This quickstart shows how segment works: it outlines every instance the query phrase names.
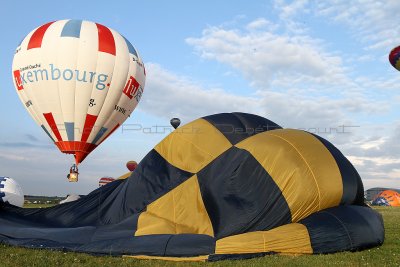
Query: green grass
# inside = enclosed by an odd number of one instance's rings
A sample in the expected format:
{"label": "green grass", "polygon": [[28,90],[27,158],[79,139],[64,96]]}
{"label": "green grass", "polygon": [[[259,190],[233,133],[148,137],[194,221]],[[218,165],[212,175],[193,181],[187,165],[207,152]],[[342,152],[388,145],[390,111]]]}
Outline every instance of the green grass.
{"label": "green grass", "polygon": [[50,207],[56,205],[54,204],[35,204],[31,203],[27,204],[25,203],[23,207],[26,208],[45,208]]}
{"label": "green grass", "polygon": [[390,207],[377,207],[376,209],[382,214],[385,222],[385,243],[380,247],[358,252],[347,252],[325,255],[286,256],[280,255],[272,255],[254,259],[235,261],[223,261],[210,263],[198,262],[170,262],[155,260],[138,260],[130,258],[114,257],[106,256],[98,257],[85,254],[34,249],[26,249],[4,245],[0,245],[0,266],[88,266],[174,266],[229,266],[333,266],[400,266],[400,208]]}

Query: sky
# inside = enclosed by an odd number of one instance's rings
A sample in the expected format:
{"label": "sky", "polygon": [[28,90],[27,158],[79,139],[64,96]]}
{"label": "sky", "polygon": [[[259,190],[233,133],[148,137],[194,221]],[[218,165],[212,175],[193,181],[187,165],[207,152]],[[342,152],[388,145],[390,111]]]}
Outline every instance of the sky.
{"label": "sky", "polygon": [[[0,175],[14,178],[21,186],[25,194],[60,196],[72,193],[86,194],[97,188],[99,178],[106,176],[117,177],[127,172],[125,164],[129,159],[139,161],[171,131],[155,130],[169,125],[170,118],[179,116],[184,124],[203,116],[223,112],[243,112],[256,114],[267,118],[286,128],[302,129],[318,134],[333,143],[353,164],[361,175],[365,189],[378,186],[400,188],[400,73],[391,66],[388,60],[389,51],[400,44],[400,26],[398,19],[400,0],[367,0],[287,1],[283,0],[267,1],[189,1],[178,0],[160,1],[23,1],[17,5],[14,1],[3,0],[0,21],[2,36],[0,55],[0,95],[2,103],[0,138]],[[141,102],[128,120],[80,165],[80,182],[70,184],[65,177],[73,160],[71,155],[62,154],[26,111],[19,99],[13,85],[11,69],[14,52],[20,41],[33,29],[48,22],[63,19],[81,19],[101,23],[123,34],[138,50],[146,67],[147,78]]]}

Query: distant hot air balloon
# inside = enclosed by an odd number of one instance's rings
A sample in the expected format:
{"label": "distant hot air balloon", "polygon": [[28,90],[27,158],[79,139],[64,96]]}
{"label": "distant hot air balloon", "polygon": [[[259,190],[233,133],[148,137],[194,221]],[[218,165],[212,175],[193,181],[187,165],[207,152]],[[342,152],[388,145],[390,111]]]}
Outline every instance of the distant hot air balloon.
{"label": "distant hot air balloon", "polygon": [[179,126],[181,122],[179,118],[172,118],[170,121],[171,126],[175,127],[173,128],[175,129]]}
{"label": "distant hot air balloon", "polygon": [[385,206],[400,206],[400,193],[397,192],[393,190],[385,190],[378,194],[372,202],[372,205]]}
{"label": "distant hot air balloon", "polygon": [[111,182],[115,181],[115,179],[111,177],[105,176],[107,177],[103,177],[99,179],[99,187],[103,186]]}
{"label": "distant hot air balloon", "polygon": [[396,46],[398,47],[393,48],[389,54],[389,60],[392,66],[396,69],[400,71],[400,46]]}
{"label": "distant hot air balloon", "polygon": [[13,179],[8,177],[4,177],[0,176],[0,203],[3,202],[11,204],[15,206],[22,207],[24,203],[24,195],[22,190],[19,184]]}
{"label": "distant hot air balloon", "polygon": [[126,163],[126,167],[127,167],[130,172],[131,170],[131,172],[135,170],[137,166],[137,162],[135,161],[129,161]]}
{"label": "distant hot air balloon", "polygon": [[45,24],[35,29],[26,36],[17,48],[14,57],[12,69],[16,90],[23,104],[36,122],[54,142],[61,152],[75,155],[76,166],[80,163],[130,116],[140,100],[144,89],[146,72],[144,65],[137,51],[130,42],[117,32],[101,24],[79,20],[60,20]]}

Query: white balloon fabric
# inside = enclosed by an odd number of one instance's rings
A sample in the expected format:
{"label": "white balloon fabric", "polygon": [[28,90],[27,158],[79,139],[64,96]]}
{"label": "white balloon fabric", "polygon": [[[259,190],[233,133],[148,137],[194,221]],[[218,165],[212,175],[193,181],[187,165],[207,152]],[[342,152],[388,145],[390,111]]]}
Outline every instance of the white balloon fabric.
{"label": "white balloon fabric", "polygon": [[76,164],[80,163],[92,151],[120,126],[131,114],[139,102],[143,93],[146,73],[144,65],[137,51],[130,42],[117,32],[107,27],[97,23],[79,20],[60,20],[45,24],[35,29],[27,35],[16,49],[12,68],[15,88],[23,104],[36,122],[54,142],[62,152],[75,155]]}
{"label": "white balloon fabric", "polygon": [[69,194],[65,199],[59,202],[59,204],[67,203],[70,202],[75,201],[81,198],[80,197],[80,196],[76,194]]}
{"label": "white balloon fabric", "polygon": [[13,205],[15,206],[22,207],[24,203],[24,195],[22,189],[18,183],[13,179],[8,177],[4,177],[0,176],[0,202],[8,203]]}

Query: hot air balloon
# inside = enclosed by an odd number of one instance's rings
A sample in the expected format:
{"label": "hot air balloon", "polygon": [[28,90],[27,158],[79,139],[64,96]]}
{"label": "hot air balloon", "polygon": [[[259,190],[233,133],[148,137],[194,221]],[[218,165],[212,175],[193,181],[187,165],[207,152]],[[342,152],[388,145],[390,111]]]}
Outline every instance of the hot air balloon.
{"label": "hot air balloon", "polygon": [[103,177],[99,179],[99,187],[103,186],[111,182],[115,181],[115,179],[111,177],[107,176],[105,177]]}
{"label": "hot air balloon", "polygon": [[129,161],[126,163],[126,167],[127,167],[130,172],[131,170],[131,172],[135,170],[137,166],[137,162],[135,161]]}
{"label": "hot air balloon", "polygon": [[15,51],[12,69],[15,87],[19,97],[29,113],[36,122],[52,140],[61,152],[75,155],[76,166],[82,162],[87,156],[91,152],[114,132],[131,114],[139,102],[143,93],[146,73],[144,65],[137,51],[127,39],[117,32],[101,24],[79,20],[62,20],[47,23],[35,29],[25,37]]}
{"label": "hot air balloon", "polygon": [[396,46],[398,47],[393,48],[389,54],[389,60],[392,66],[396,69],[400,71],[400,61],[399,63],[400,55],[400,46]]}
{"label": "hot air balloon", "polygon": [[[257,115],[242,113],[221,113],[200,118],[183,126],[181,131],[173,131],[151,150],[141,161],[137,169],[127,179],[119,179],[90,193],[73,203],[44,209],[31,210],[5,206],[0,208],[0,235],[2,243],[25,247],[80,252],[102,255],[129,255],[142,259],[161,259],[179,261],[213,261],[227,259],[245,259],[279,253],[296,255],[303,254],[323,254],[346,251],[357,251],[381,245],[385,237],[384,223],[380,213],[364,205],[364,196],[362,180],[355,168],[335,146],[326,139],[309,132],[293,129],[283,129],[278,124]],[[227,128],[238,130],[227,132]]]}
{"label": "hot air balloon", "polygon": [[181,122],[179,118],[172,118],[170,121],[171,126],[175,127],[173,128],[175,129],[179,126]]}
{"label": "hot air balloon", "polygon": [[372,205],[383,206],[400,206],[400,194],[397,192],[393,190],[385,190],[378,194],[372,202]]}
{"label": "hot air balloon", "polygon": [[22,190],[19,184],[13,179],[8,177],[0,176],[0,203],[7,203],[11,204],[15,206],[22,207],[24,203],[24,195]]}

